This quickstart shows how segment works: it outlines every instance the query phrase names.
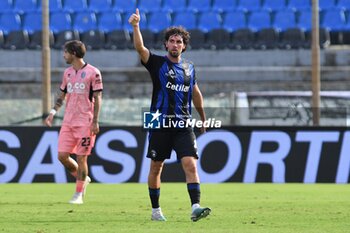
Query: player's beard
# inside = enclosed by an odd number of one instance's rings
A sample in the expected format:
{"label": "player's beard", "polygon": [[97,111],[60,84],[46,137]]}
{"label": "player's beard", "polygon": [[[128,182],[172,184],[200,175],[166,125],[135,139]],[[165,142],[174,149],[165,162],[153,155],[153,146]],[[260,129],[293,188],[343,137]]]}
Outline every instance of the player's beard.
{"label": "player's beard", "polygon": [[73,57],[71,55],[67,55],[67,57],[65,54],[64,59],[66,63],[67,64],[71,65],[73,61]]}
{"label": "player's beard", "polygon": [[72,60],[70,59],[66,59],[65,62],[66,60],[66,64],[70,64],[68,65],[72,64]]}
{"label": "player's beard", "polygon": [[182,53],[177,50],[172,50],[174,51],[169,51],[169,55],[174,58],[178,58],[181,54]]}

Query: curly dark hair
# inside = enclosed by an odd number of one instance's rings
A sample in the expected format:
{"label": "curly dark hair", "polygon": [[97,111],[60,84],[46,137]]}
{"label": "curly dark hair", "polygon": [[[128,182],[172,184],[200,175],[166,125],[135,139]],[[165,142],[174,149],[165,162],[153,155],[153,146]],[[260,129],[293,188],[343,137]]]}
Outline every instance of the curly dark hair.
{"label": "curly dark hair", "polygon": [[78,40],[70,40],[72,41],[67,41],[64,46],[64,49],[69,53],[74,55],[79,58],[83,58],[86,52],[86,48],[83,42],[82,42]]}
{"label": "curly dark hair", "polygon": [[[190,34],[184,27],[180,26],[174,26],[166,29],[165,34],[165,39],[164,44],[165,46],[165,42],[169,40],[170,37],[174,35],[178,35],[182,37],[183,41],[184,44],[186,45],[182,52],[185,52],[188,44],[189,44],[190,38]],[[166,46],[165,48],[167,49]]]}

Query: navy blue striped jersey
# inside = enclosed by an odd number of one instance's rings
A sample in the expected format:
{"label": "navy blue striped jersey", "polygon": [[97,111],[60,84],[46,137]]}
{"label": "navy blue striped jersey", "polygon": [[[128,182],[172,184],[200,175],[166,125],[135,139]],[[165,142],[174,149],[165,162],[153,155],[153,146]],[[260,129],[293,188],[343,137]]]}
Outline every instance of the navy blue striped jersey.
{"label": "navy blue striped jersey", "polygon": [[194,66],[192,62],[183,59],[178,63],[173,63],[165,56],[161,56],[150,53],[150,57],[146,64],[142,63],[149,72],[153,83],[153,89],[151,106],[150,111],[155,113],[158,109],[162,115],[175,120],[185,120],[191,118],[191,103],[193,86],[196,85],[196,79]]}

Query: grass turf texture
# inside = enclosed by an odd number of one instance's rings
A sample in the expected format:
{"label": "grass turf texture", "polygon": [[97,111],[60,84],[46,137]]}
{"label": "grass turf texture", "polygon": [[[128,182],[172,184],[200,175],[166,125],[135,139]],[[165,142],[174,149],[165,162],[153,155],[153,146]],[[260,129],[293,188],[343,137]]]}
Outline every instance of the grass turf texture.
{"label": "grass turf texture", "polygon": [[326,232],[349,232],[350,226],[350,189],[349,185],[319,184],[310,185],[304,184],[243,184],[235,183],[213,184],[202,184],[202,205],[212,207],[212,212],[210,216],[197,222],[190,222],[190,205],[185,183],[163,183],[161,191],[161,204],[164,214],[167,218],[168,222],[154,222],[150,221],[151,213],[147,184],[97,184],[93,183],[89,185],[84,205],[79,206],[67,204],[75,189],[74,184],[0,184],[0,232],[33,232],[37,233],[56,232],[178,232],[214,232],[264,232],[268,233],[295,232],[315,233]]}

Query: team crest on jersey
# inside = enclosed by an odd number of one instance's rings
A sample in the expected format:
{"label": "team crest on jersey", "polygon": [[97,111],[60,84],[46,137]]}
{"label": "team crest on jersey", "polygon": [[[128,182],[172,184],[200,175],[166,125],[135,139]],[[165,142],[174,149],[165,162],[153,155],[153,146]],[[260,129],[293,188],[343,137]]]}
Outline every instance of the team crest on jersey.
{"label": "team crest on jersey", "polygon": [[165,74],[166,76],[172,78],[173,80],[176,76],[175,70],[172,68],[170,68],[168,72]]}
{"label": "team crest on jersey", "polygon": [[81,78],[85,78],[86,76],[86,72],[82,72],[81,77]]}

